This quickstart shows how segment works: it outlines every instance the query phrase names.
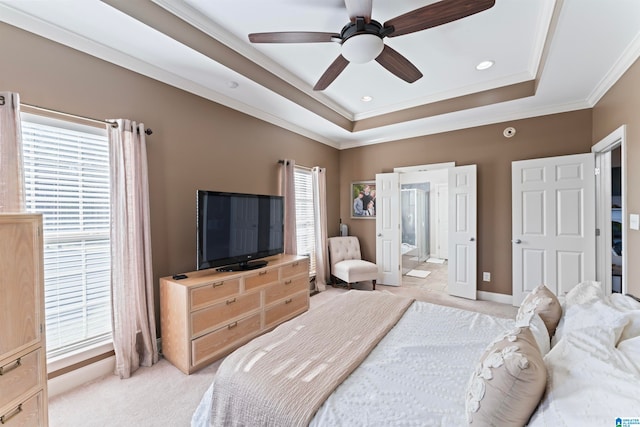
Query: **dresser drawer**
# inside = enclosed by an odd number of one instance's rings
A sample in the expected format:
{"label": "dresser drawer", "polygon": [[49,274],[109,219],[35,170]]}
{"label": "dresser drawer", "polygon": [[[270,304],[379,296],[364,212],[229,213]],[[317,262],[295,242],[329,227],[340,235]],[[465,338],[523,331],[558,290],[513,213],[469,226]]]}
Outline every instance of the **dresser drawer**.
{"label": "dresser drawer", "polygon": [[250,274],[244,277],[244,287],[246,291],[249,291],[271,283],[279,281],[278,269],[276,268],[266,270],[264,269],[252,274]]}
{"label": "dresser drawer", "polygon": [[283,278],[291,277],[303,273],[309,274],[308,267],[309,263],[308,259],[304,260],[296,261],[281,267],[282,277]]}
{"label": "dresser drawer", "polygon": [[196,310],[202,308],[218,300],[231,297],[240,293],[240,278],[218,281],[213,281],[203,286],[190,289],[190,310]]}
{"label": "dresser drawer", "polygon": [[0,413],[0,421],[3,426],[12,427],[40,427],[45,425],[45,409],[43,393],[41,391],[26,400],[22,403],[13,407],[11,407]]}
{"label": "dresser drawer", "polygon": [[306,275],[302,275],[296,278],[289,278],[283,279],[283,281],[279,283],[271,285],[265,290],[265,304],[270,304],[278,300],[294,294],[301,291],[309,289],[309,279]]}
{"label": "dresser drawer", "polygon": [[193,313],[191,315],[191,337],[195,337],[207,331],[215,329],[224,323],[227,323],[235,318],[259,309],[261,305],[259,291],[254,293],[246,294],[230,298]]}
{"label": "dresser drawer", "polygon": [[41,352],[44,351],[40,348],[19,358],[5,360],[0,368],[3,372],[0,376],[0,407],[17,398],[21,395],[37,387],[42,387],[42,378],[44,378],[44,367],[41,361]]}
{"label": "dresser drawer", "polygon": [[308,291],[304,291],[284,300],[269,307],[265,311],[265,326],[267,329],[279,323],[295,316],[307,310],[308,308],[308,302],[309,296]]}
{"label": "dresser drawer", "polygon": [[261,316],[259,312],[249,317],[231,323],[219,329],[192,341],[192,365],[194,366],[214,356],[219,352],[229,347],[234,346],[242,341],[247,340],[252,336],[260,331],[261,327]]}

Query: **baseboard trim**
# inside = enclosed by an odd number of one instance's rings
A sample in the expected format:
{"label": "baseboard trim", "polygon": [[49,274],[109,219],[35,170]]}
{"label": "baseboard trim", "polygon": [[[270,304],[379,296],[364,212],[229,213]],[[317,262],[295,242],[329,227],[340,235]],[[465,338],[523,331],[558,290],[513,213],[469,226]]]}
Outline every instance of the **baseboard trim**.
{"label": "baseboard trim", "polygon": [[496,302],[504,304],[513,305],[513,299],[512,295],[507,295],[498,293],[483,291],[477,291],[477,296],[479,300],[490,301]]}
{"label": "baseboard trim", "polygon": [[115,368],[115,356],[112,356],[71,371],[53,378],[48,381],[48,396],[52,397],[73,389],[86,383],[110,374],[113,375]]}

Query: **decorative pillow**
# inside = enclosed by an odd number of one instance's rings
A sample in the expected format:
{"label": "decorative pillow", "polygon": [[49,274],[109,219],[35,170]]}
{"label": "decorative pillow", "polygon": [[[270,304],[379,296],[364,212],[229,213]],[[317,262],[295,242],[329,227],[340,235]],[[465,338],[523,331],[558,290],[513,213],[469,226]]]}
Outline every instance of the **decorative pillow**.
{"label": "decorative pillow", "polygon": [[550,337],[553,337],[558,323],[562,315],[562,308],[557,296],[544,285],[540,285],[532,290],[522,302],[518,311],[516,318],[516,326],[524,327],[529,325],[534,314],[538,314],[542,319],[546,326]]}
{"label": "decorative pillow", "polygon": [[534,337],[529,328],[516,328],[502,335],[488,347],[472,375],[467,388],[465,401],[467,419],[470,424],[498,426],[525,426],[536,408],[545,390],[547,374],[543,359]]}

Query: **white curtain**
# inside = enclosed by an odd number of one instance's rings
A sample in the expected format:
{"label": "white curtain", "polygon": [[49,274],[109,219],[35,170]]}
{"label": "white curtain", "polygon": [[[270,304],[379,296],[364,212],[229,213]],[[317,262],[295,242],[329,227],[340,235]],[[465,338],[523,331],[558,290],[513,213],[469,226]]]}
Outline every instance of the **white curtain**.
{"label": "white curtain", "polygon": [[22,157],[22,148],[21,127],[19,94],[8,92],[0,92],[0,212],[24,212],[24,175]]}
{"label": "white curtain", "polygon": [[111,183],[111,226],[113,336],[116,358],[115,374],[127,379],[139,366],[150,366],[158,361],[155,318],[149,212],[146,144],[143,124],[121,119],[117,120],[118,128],[110,127],[109,132]]}
{"label": "white curtain", "polygon": [[280,180],[281,194],[284,198],[284,250],[286,254],[297,255],[296,219],[295,192],[294,174],[295,161],[288,159],[281,161]]}
{"label": "white curtain", "polygon": [[314,208],[314,215],[316,219],[315,229],[316,261],[316,291],[322,291],[326,290],[326,283],[328,275],[328,267],[327,228],[326,191],[326,169],[317,166],[312,168],[312,180]]}

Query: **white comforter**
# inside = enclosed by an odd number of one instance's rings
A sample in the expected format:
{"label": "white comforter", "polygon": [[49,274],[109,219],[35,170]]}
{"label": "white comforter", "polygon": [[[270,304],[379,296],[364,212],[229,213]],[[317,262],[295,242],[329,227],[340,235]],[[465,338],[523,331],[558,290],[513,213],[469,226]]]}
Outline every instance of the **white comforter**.
{"label": "white comforter", "polygon": [[[335,391],[320,408],[311,424],[315,426],[346,426],[401,425],[405,426],[452,425],[466,425],[464,402],[465,388],[475,366],[485,348],[499,334],[513,327],[515,321],[457,309],[415,301],[402,318],[362,363]],[[209,426],[209,410],[211,403],[212,386],[204,396],[192,420],[192,426]]]}
{"label": "white comforter", "polygon": [[362,363],[334,392],[316,414],[311,426],[379,426],[383,425],[424,426],[432,425],[443,426],[466,425],[464,401],[465,390],[472,372],[485,348],[501,333],[513,327],[513,320],[497,318],[482,314],[421,302],[415,302],[396,325]]}

